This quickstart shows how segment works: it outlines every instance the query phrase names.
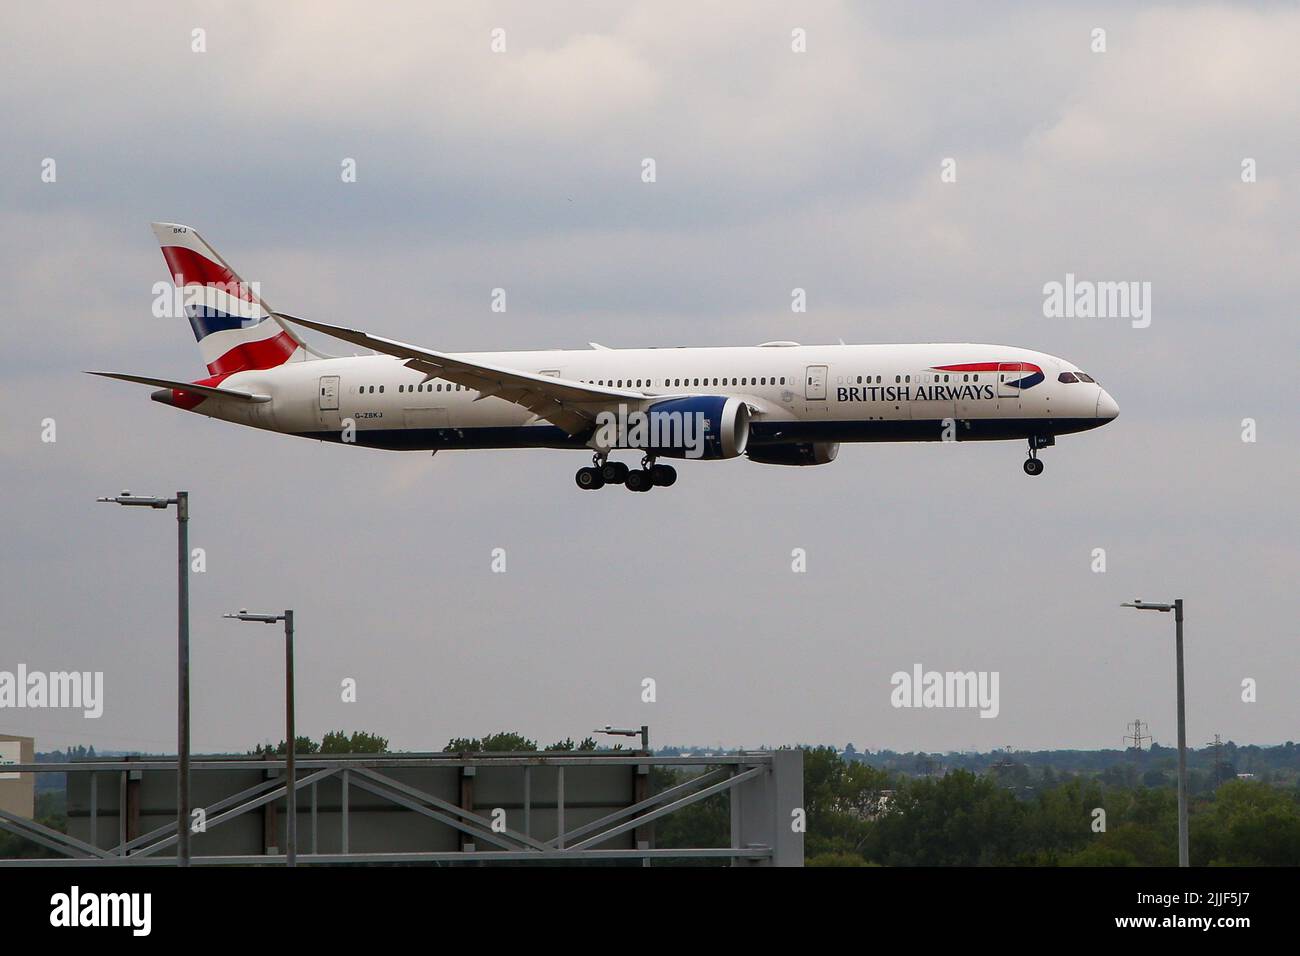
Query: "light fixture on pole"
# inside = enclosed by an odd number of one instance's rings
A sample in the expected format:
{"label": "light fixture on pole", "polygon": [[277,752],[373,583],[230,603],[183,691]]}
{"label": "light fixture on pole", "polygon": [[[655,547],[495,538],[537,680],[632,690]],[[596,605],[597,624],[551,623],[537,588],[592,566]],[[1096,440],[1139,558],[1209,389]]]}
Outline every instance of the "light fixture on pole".
{"label": "light fixture on pole", "polygon": [[1189,867],[1188,814],[1188,795],[1186,753],[1184,671],[1183,626],[1184,615],[1182,598],[1170,603],[1151,603],[1136,599],[1120,606],[1144,610],[1152,610],[1164,613],[1173,612],[1175,617],[1178,757],[1178,851],[1180,867]]}
{"label": "light fixture on pole", "polygon": [[285,844],[287,866],[296,866],[297,836],[297,814],[295,748],[296,741],[294,711],[294,612],[290,608],[279,614],[253,613],[243,609],[236,613],[225,614],[224,618],[271,625],[284,622],[286,669],[286,836]]}
{"label": "light fixture on pole", "polygon": [[641,736],[641,750],[649,752],[648,739],[648,725],[643,725],[639,728],[616,728],[611,725],[605,725],[604,727],[595,729],[593,733],[605,735],[634,737]]}
{"label": "light fixture on pole", "polygon": [[188,521],[189,517],[188,491],[178,491],[173,498],[134,495],[127,489],[117,496],[97,498],[101,502],[116,503],[123,506],[144,507],[162,510],[174,505],[177,509],[178,536],[178,725],[177,840],[177,865],[184,867],[190,866],[190,827],[189,814],[190,792],[189,625]]}

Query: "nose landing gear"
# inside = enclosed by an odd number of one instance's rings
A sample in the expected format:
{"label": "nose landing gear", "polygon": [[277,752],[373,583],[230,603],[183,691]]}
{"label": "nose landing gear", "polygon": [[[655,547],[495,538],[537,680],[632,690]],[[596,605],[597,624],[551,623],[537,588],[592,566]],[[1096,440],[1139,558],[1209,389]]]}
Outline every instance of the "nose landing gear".
{"label": "nose landing gear", "polygon": [[1044,447],[1049,447],[1055,444],[1054,436],[1033,436],[1028,439],[1029,448],[1027,460],[1023,464],[1023,468],[1026,474],[1032,476],[1040,475],[1044,469],[1044,464],[1038,457],[1038,450]]}

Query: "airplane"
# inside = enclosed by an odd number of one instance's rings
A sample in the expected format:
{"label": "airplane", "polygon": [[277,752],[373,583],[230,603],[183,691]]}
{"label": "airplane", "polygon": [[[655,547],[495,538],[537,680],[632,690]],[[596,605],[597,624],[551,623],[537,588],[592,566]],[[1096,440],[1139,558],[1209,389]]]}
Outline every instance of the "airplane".
{"label": "airplane", "polygon": [[[979,344],[804,345],[779,340],[746,347],[608,348],[452,354],[274,311],[193,228],[176,223],[152,223],[173,283],[154,286],[161,301],[189,319],[209,374],[192,382],[113,372],[91,374],[155,387],[154,402],[256,428],[329,442],[392,450],[547,448],[582,450],[592,454],[592,465],[578,469],[574,481],[584,491],[620,484],[637,493],[675,484],[676,469],[660,460],[747,458],[754,463],[791,466],[821,465],[835,460],[842,442],[1026,440],[1025,474],[1040,475],[1044,467],[1037,453],[1063,435],[1095,429],[1118,417],[1118,404],[1091,376],[1062,358],[1024,348]],[[336,358],[306,344],[296,327],[314,330],[377,353]],[[642,453],[639,469],[610,457],[618,449]]]}

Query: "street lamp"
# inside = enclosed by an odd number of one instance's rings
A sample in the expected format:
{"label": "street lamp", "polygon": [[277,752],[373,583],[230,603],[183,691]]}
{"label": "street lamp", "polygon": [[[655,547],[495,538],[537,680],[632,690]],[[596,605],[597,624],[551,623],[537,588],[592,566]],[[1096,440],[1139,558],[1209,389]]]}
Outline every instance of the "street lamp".
{"label": "street lamp", "polygon": [[97,498],[101,502],[110,502],[125,506],[146,507],[163,510],[173,505],[177,507],[178,539],[178,769],[177,798],[177,866],[188,867],[191,859],[189,810],[190,794],[189,631],[188,522],[189,518],[188,491],[178,491],[174,498],[133,495],[125,489],[119,496]]}
{"label": "street lamp", "polygon": [[1177,727],[1178,739],[1178,821],[1179,867],[1189,867],[1186,746],[1185,721],[1183,627],[1184,614],[1183,599],[1179,598],[1172,603],[1151,603],[1136,599],[1120,606],[1166,613],[1173,611],[1175,616],[1176,644]]}
{"label": "street lamp", "polygon": [[286,865],[296,867],[297,824],[295,753],[294,656],[293,644],[294,630],[294,611],[289,609],[280,614],[252,613],[243,608],[237,613],[225,614],[224,618],[271,625],[284,622],[286,665],[286,745],[287,749],[286,774]]}
{"label": "street lamp", "polygon": [[605,725],[604,727],[595,729],[593,733],[605,735],[635,737],[640,736],[641,740],[641,750],[649,752],[648,741],[648,725],[643,725],[639,728],[616,728],[611,725]]}

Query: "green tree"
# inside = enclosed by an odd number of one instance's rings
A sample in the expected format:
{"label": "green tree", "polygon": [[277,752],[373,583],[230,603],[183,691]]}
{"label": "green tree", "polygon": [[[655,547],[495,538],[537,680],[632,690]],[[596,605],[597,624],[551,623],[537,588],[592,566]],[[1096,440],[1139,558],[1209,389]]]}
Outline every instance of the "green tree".
{"label": "green tree", "polygon": [[848,762],[832,747],[804,748],[804,807],[807,813],[808,830],[805,836],[805,853],[809,858],[830,854],[862,854],[874,818],[881,809],[883,792],[890,789],[890,778],[886,772],[857,761]]}
{"label": "green tree", "polygon": [[[308,736],[296,736],[294,754],[313,754],[320,751],[320,745],[313,741]],[[258,744],[253,752],[256,756],[282,756],[287,754],[287,746],[283,739],[275,746]]]}
{"label": "green tree", "polygon": [[1025,805],[990,779],[960,769],[937,779],[928,778],[906,781],[890,802],[889,810],[873,826],[867,844],[868,858],[889,865],[1005,865],[1023,850],[1024,820],[1028,812]]}
{"label": "green tree", "polygon": [[1213,807],[1206,815],[1206,826],[1193,829],[1195,853],[1193,863],[1200,855],[1208,865],[1300,866],[1300,806],[1295,795],[1256,781],[1233,780],[1223,784],[1216,793]]}
{"label": "green tree", "polygon": [[362,731],[355,731],[350,735],[343,731],[332,731],[323,736],[320,751],[324,754],[337,754],[350,753],[354,754],[369,753],[388,753],[389,739]]}
{"label": "green tree", "polygon": [[487,735],[482,738],[452,738],[444,748],[444,752],[492,752],[537,751],[537,742],[514,732],[501,732]]}

